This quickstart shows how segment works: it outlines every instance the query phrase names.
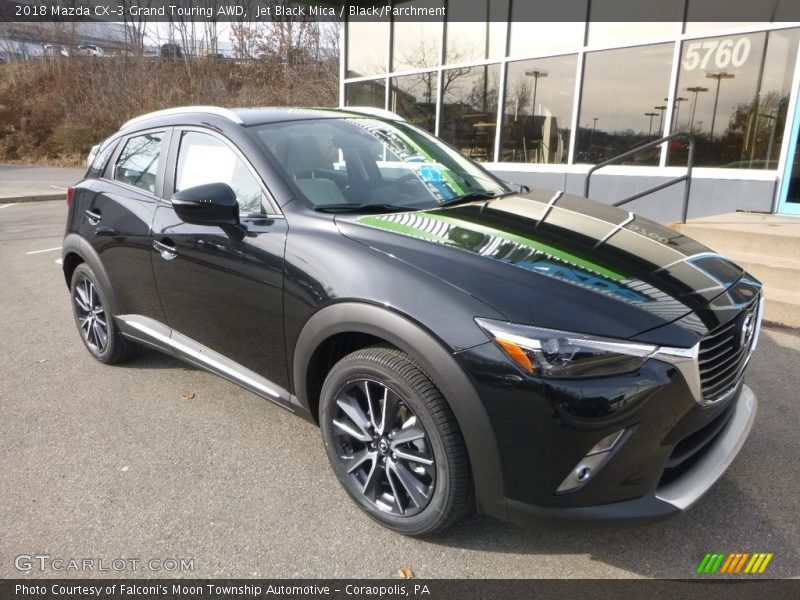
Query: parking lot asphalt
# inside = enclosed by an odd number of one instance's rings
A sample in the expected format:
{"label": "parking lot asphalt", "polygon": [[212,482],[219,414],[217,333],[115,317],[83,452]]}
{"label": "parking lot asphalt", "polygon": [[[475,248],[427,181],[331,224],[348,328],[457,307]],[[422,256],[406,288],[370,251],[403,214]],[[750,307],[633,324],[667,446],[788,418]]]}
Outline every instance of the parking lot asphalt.
{"label": "parking lot asphalt", "polygon": [[[692,577],[705,552],[774,552],[767,574],[776,577],[800,577],[800,482],[797,477],[800,454],[800,335],[766,327],[746,378],[760,398],[759,415],[747,443],[726,474],[697,505],[683,515],[651,525],[535,529],[508,525],[486,517],[470,516],[436,537],[420,540],[401,537],[376,525],[350,502],[329,469],[317,429],[231,383],[157,353],[146,350],[124,366],[104,366],[94,361],[82,345],[72,319],[66,286],[58,263],[66,210],[64,201],[9,205],[0,209],[0,551],[0,577],[114,576],[275,577],[396,577],[399,567],[410,567],[419,578]],[[134,570],[95,572],[16,570],[15,556],[48,554],[51,558],[104,561],[107,568],[113,559],[193,559],[193,572]]]}
{"label": "parking lot asphalt", "polygon": [[67,188],[82,178],[85,172],[85,168],[69,168],[6,164],[0,164],[0,204],[7,202],[25,201],[33,199],[59,199],[65,197]]}

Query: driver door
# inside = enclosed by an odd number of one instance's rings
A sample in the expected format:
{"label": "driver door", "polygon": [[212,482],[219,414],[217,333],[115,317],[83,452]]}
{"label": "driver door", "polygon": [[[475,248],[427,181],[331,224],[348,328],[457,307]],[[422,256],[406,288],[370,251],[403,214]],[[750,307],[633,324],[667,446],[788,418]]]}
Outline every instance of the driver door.
{"label": "driver door", "polygon": [[165,197],[169,198],[174,192],[201,184],[222,182],[231,186],[236,193],[241,222],[247,229],[247,235],[240,241],[229,237],[218,227],[187,224],[177,216],[169,201],[161,202],[156,212],[151,232],[152,262],[158,291],[169,328],[222,355],[285,389],[289,388],[283,334],[283,257],[287,226],[257,173],[238,149],[220,134],[200,128],[178,128],[173,136],[165,181]]}

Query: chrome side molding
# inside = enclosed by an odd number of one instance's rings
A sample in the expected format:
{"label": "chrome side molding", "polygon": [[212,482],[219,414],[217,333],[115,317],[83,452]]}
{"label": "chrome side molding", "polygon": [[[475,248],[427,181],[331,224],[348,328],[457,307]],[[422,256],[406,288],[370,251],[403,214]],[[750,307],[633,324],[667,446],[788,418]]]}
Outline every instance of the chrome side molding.
{"label": "chrome side molding", "polygon": [[166,351],[187,362],[216,374],[261,396],[290,411],[294,412],[291,395],[288,391],[243,366],[204,346],[192,339],[171,329],[159,321],[139,315],[118,315],[115,319],[123,335],[132,340],[160,350]]}
{"label": "chrome side molding", "polygon": [[650,357],[658,359],[671,364],[678,368],[685,380],[689,389],[697,403],[702,404],[703,400],[699,366],[699,341],[695,346],[688,348],[662,347],[658,348]]}

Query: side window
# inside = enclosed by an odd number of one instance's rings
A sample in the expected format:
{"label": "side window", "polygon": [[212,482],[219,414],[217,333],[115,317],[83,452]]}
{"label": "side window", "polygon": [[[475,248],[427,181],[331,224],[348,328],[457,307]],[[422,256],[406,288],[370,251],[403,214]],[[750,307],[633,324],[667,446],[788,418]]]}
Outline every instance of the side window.
{"label": "side window", "polygon": [[156,132],[132,137],[128,139],[116,162],[114,170],[114,179],[123,183],[134,186],[150,193],[156,194],[155,184],[162,143],[163,132]]}
{"label": "side window", "polygon": [[96,178],[101,177],[111,156],[116,148],[118,140],[115,140],[111,142],[105,142],[98,150],[90,166],[86,175],[87,178]]}
{"label": "side window", "polygon": [[261,213],[266,202],[260,183],[244,163],[231,148],[214,136],[197,132],[186,132],[182,135],[178,157],[175,181],[175,191],[210,183],[225,183],[231,186],[236,195],[241,214]]}

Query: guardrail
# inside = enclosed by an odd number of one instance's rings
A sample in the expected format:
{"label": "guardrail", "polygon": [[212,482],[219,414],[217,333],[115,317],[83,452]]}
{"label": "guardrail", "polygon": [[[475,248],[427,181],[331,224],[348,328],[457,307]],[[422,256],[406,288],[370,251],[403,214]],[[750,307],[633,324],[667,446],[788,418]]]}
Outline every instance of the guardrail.
{"label": "guardrail", "polygon": [[661,190],[681,182],[685,182],[681,223],[686,223],[691,186],[691,177],[694,163],[695,143],[694,135],[684,132],[677,132],[653,141],[643,144],[594,166],[587,171],[584,187],[584,198],[589,196],[591,177],[596,171],[604,167],[618,163],[643,151],[660,145],[675,139],[683,139],[688,141],[689,149],[685,174],[628,197],[612,204],[615,206],[620,206],[647,195]]}

